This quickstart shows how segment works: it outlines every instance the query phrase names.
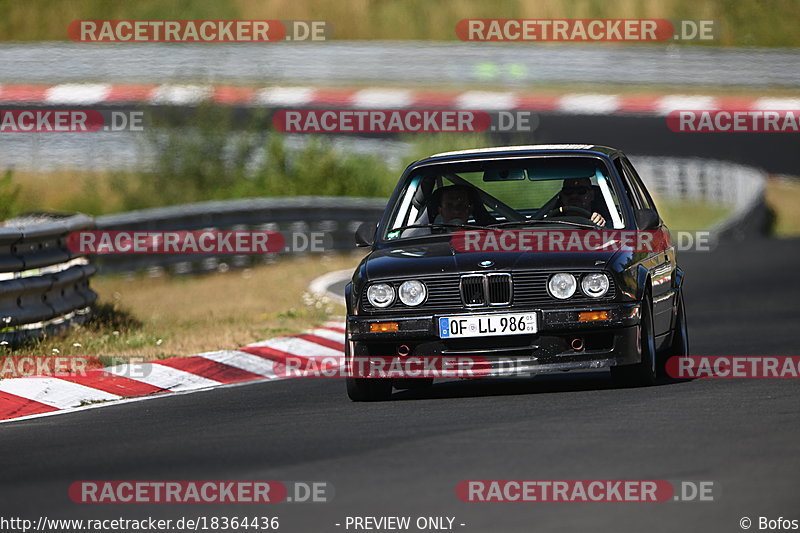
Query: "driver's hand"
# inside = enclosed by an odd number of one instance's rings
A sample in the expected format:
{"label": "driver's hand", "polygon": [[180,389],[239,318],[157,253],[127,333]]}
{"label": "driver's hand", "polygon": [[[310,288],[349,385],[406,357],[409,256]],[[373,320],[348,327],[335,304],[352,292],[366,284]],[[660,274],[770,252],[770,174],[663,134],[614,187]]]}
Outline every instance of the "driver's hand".
{"label": "driver's hand", "polygon": [[606,221],[599,213],[595,212],[591,214],[591,221],[597,225],[600,226],[605,226],[606,222]]}

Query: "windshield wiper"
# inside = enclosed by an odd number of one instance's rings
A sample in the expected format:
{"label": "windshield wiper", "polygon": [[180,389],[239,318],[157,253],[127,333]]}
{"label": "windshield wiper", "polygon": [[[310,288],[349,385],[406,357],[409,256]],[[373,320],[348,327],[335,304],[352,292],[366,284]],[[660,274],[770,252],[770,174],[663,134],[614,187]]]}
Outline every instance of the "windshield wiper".
{"label": "windshield wiper", "polygon": [[599,226],[592,224],[588,224],[566,221],[547,219],[528,219],[520,221],[510,221],[494,224],[493,227],[521,225],[521,226],[539,224],[560,224],[591,229],[605,228],[603,226]]}

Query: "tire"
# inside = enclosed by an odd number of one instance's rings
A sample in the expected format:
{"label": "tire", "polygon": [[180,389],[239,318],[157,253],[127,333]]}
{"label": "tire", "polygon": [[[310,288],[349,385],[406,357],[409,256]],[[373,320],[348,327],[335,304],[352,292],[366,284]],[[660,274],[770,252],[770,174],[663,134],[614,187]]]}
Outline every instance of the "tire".
{"label": "tire", "polygon": [[659,375],[665,377],[669,377],[666,371],[667,360],[672,357],[683,357],[689,355],[689,347],[688,328],[683,296],[683,292],[681,290],[677,308],[675,324],[672,335],[672,339],[669,346],[665,348],[658,358],[658,367]]}
{"label": "tire", "polygon": [[657,372],[657,357],[655,349],[655,343],[651,297],[648,293],[642,300],[641,308],[642,312],[639,335],[636,349],[640,358],[640,362],[632,365],[626,365],[611,368],[612,377],[624,386],[635,387],[651,386],[655,384]]}
{"label": "tire", "polygon": [[432,378],[402,378],[402,379],[393,379],[393,388],[400,390],[421,390],[429,388],[433,385],[434,379]]}
{"label": "tire", "polygon": [[[346,377],[346,388],[348,397],[355,402],[367,402],[384,401],[390,398],[392,391],[392,379],[376,378],[362,378]],[[350,342],[346,340],[345,345],[345,361],[349,361],[351,357],[350,348]]]}

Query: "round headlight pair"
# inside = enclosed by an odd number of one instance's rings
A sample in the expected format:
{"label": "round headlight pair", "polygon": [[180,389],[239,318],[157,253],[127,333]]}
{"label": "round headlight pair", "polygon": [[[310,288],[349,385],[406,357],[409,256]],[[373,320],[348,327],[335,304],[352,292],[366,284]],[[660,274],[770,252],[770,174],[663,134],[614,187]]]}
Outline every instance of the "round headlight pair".
{"label": "round headlight pair", "polygon": [[[426,286],[421,282],[416,280],[409,280],[402,283],[398,290],[400,302],[408,306],[417,306],[425,301],[427,294]],[[385,308],[390,306],[395,300],[395,288],[386,283],[377,283],[370,286],[367,290],[367,298],[371,305],[380,308]]]}
{"label": "round headlight pair", "polygon": [[[577,289],[577,280],[571,273],[557,273],[551,277],[548,283],[548,290],[553,297],[560,299],[567,299],[574,295]],[[607,275],[603,273],[591,273],[583,276],[581,283],[581,289],[585,295],[595,298],[599,298],[606,294],[610,285]]]}

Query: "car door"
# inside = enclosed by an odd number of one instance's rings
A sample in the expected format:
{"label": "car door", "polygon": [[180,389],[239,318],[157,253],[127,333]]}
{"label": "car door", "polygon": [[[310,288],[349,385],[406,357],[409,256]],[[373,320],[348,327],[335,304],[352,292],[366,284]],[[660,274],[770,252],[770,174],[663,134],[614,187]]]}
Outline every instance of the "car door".
{"label": "car door", "polygon": [[[676,269],[675,247],[671,245],[665,250],[655,251],[648,255],[645,266],[651,274],[652,288],[654,329],[656,336],[662,335],[669,332],[672,327],[673,309],[675,293],[673,281]],[[630,161],[626,157],[621,157],[620,161],[625,180],[631,189],[638,209],[651,209],[657,212],[656,206]],[[668,229],[659,218],[659,225],[654,231],[668,235]]]}

